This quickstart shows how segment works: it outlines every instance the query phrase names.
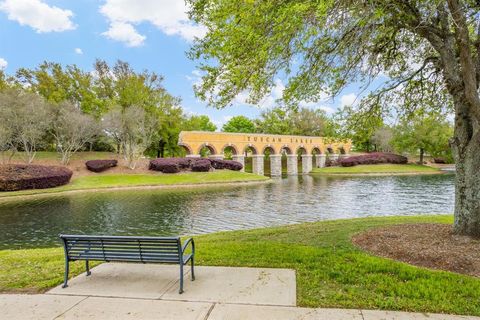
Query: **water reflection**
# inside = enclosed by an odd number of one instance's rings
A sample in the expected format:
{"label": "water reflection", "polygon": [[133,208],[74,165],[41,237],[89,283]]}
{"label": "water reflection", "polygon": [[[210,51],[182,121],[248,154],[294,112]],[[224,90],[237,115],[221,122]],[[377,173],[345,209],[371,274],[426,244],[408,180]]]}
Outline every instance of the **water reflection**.
{"label": "water reflection", "polygon": [[155,235],[159,236],[208,233],[223,230],[233,230],[320,220],[369,216],[449,213],[453,211],[454,192],[453,175],[431,175],[427,176],[362,177],[336,177],[314,176],[293,177],[286,179],[276,179],[274,183],[249,186],[238,186],[202,189],[164,190],[145,190],[105,192],[66,195],[25,201],[0,203],[0,248],[40,247],[58,244],[57,235],[61,233],[115,234],[122,235]]}

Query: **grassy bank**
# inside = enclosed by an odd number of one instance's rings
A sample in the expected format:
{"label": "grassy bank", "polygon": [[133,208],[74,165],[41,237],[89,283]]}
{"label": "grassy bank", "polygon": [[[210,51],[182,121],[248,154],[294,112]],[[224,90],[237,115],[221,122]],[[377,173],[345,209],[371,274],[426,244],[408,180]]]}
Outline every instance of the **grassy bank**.
{"label": "grassy bank", "polygon": [[398,164],[378,164],[376,165],[359,165],[351,167],[333,167],[317,168],[313,169],[312,173],[317,174],[375,174],[419,174],[442,173],[439,169],[427,166],[414,164],[406,164],[402,165]]}
{"label": "grassy bank", "polygon": [[[382,258],[372,256],[354,247],[350,241],[352,235],[373,227],[392,224],[426,222],[452,223],[452,216],[425,216],[421,217],[395,217],[329,221],[247,231],[226,232],[196,237],[198,264],[205,265],[295,268],[297,276],[297,300],[299,305],[310,307],[328,307],[382,309],[480,315],[480,279],[447,272],[429,270]],[[63,251],[59,248],[28,250],[0,251],[0,290],[7,292],[15,292],[22,291],[35,292],[41,291],[61,283],[63,272]],[[74,274],[84,272],[82,263],[75,263],[73,270]]]}
{"label": "grassy bank", "polygon": [[200,184],[227,183],[255,181],[264,181],[269,179],[267,177],[241,172],[225,170],[218,170],[213,172],[194,172],[174,174],[103,174],[84,176],[75,178],[67,185],[49,189],[43,189],[29,190],[10,192],[0,192],[0,198],[5,197],[30,195],[80,190],[99,189],[126,187],[157,186],[189,185]]}

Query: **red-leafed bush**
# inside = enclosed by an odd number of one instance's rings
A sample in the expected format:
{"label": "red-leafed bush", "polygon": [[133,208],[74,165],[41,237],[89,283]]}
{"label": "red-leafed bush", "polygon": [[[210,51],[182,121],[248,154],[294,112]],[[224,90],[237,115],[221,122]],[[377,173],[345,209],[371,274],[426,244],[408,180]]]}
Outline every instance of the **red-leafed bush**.
{"label": "red-leafed bush", "polygon": [[339,162],[340,165],[344,167],[349,167],[357,165],[382,164],[382,163],[401,164],[406,164],[409,160],[405,157],[400,155],[389,153],[383,153],[377,152],[375,153],[371,153],[363,155],[350,157],[342,159]]}
{"label": "red-leafed bush", "polygon": [[67,184],[70,180],[73,173],[71,170],[65,167],[55,166],[27,165],[7,165],[3,166],[0,166],[0,191],[13,191],[29,189],[42,189],[55,187]]}
{"label": "red-leafed bush", "polygon": [[102,172],[110,168],[118,166],[117,165],[117,160],[90,160],[85,163],[85,164],[88,170],[94,172]]}
{"label": "red-leafed bush", "polygon": [[331,157],[327,157],[325,161],[325,167],[327,167],[338,166],[339,162],[338,158],[337,160],[332,159]]}
{"label": "red-leafed bush", "polygon": [[211,167],[211,161],[208,159],[199,159],[195,161],[194,161],[191,166],[191,170],[195,172],[206,172],[210,171]]}
{"label": "red-leafed bush", "polygon": [[160,171],[164,173],[176,173],[180,172],[181,167],[180,162],[177,158],[160,158],[152,160],[151,160],[149,165],[149,169],[155,171]]}
{"label": "red-leafed bush", "polygon": [[200,172],[208,172],[211,168],[218,169],[225,169],[238,171],[243,168],[242,164],[238,162],[230,160],[222,160],[203,158],[159,158],[150,161],[149,168],[150,170],[159,171],[166,173],[175,173],[188,170]]}
{"label": "red-leafed bush", "polygon": [[211,166],[216,169],[225,169],[237,171],[241,170],[243,167],[244,166],[240,163],[236,161],[230,160],[223,160],[211,159]]}

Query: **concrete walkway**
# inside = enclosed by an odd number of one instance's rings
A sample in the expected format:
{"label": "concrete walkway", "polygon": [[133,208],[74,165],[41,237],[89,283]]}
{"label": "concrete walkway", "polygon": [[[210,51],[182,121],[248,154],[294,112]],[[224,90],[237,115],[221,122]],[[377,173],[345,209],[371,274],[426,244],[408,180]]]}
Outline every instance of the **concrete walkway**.
{"label": "concrete walkway", "polygon": [[468,317],[427,314],[380,311],[336,309],[316,309],[296,307],[296,283],[294,270],[283,269],[208,267],[196,267],[196,281],[189,281],[189,274],[186,270],[185,293],[178,295],[178,267],[174,266],[106,263],[92,269],[92,275],[88,277],[83,274],[69,281],[69,288],[56,287],[45,294],[33,295],[0,295],[0,319],[130,319],[235,320],[248,320],[252,319],[271,320],[301,319],[306,320],[393,319],[428,319],[432,320],[447,319],[480,319],[475,317]]}

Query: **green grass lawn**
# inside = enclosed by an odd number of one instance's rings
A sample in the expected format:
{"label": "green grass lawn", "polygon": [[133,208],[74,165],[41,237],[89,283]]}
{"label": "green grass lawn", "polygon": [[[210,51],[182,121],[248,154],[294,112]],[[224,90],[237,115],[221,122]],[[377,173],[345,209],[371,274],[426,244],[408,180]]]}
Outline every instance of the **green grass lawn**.
{"label": "green grass lawn", "polygon": [[[381,309],[428,312],[480,315],[480,279],[453,273],[426,269],[370,255],[354,247],[350,241],[352,235],[372,227],[403,223],[429,222],[452,223],[452,216],[424,216],[420,217],[401,217],[371,218],[329,221],[246,231],[227,232],[195,237],[197,248],[197,260],[200,265],[287,268],[295,269],[297,277],[297,301],[300,306]],[[0,251],[0,290],[4,292],[34,292],[43,291],[62,282],[63,270],[63,251],[60,247],[47,249],[11,250]],[[74,263],[73,275],[84,271],[82,263]]]}
{"label": "green grass lawn", "polygon": [[441,171],[439,169],[423,165],[411,164],[379,164],[375,165],[359,165],[351,167],[333,167],[317,168],[313,169],[312,173],[319,174],[384,174],[388,174],[393,173],[397,174],[420,173],[437,173]]}
{"label": "green grass lawn", "polygon": [[103,174],[84,176],[75,178],[67,185],[59,187],[47,189],[40,189],[9,192],[0,192],[0,198],[4,197],[29,195],[60,192],[78,190],[97,189],[121,187],[172,185],[204,184],[257,181],[264,181],[269,179],[267,177],[256,175],[249,173],[226,170],[219,170],[212,172],[194,172],[174,174]]}

